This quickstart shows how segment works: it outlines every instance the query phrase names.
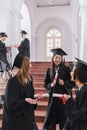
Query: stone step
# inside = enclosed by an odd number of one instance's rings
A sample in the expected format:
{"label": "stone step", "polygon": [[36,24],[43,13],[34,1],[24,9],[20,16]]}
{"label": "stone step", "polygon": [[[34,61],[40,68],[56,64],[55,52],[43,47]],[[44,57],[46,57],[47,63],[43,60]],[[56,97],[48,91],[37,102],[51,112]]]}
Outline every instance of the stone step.
{"label": "stone step", "polygon": [[36,75],[33,79],[33,82],[39,81],[43,82],[43,80],[44,82],[43,77],[37,76],[36,78]]}
{"label": "stone step", "polygon": [[40,82],[39,84],[38,82],[33,84],[35,89],[35,87],[43,88],[41,87],[45,88],[44,87],[43,83]]}
{"label": "stone step", "polygon": [[31,62],[32,66],[41,66],[39,67],[43,66],[47,66],[46,67],[50,65],[50,62]]}
{"label": "stone step", "polygon": [[7,84],[7,82],[5,83],[3,82],[5,81],[1,82],[0,83],[0,88],[5,88]]}
{"label": "stone step", "polygon": [[43,81],[37,80],[38,81],[33,81],[34,85],[39,84],[43,85]]}
{"label": "stone step", "polygon": [[41,111],[43,110],[38,111],[40,110],[35,110],[35,118],[36,122],[44,122],[45,117],[46,115],[46,111]]}
{"label": "stone step", "polygon": [[42,111],[46,111],[48,102],[46,101],[38,101],[37,109],[35,110]]}
{"label": "stone step", "polygon": [[5,83],[2,79],[2,82],[0,78],[0,94],[5,92],[6,84],[7,86],[7,80]]}
{"label": "stone step", "polygon": [[37,125],[39,130],[42,130],[43,126],[43,122],[36,122]]}
{"label": "stone step", "polygon": [[39,70],[39,72],[43,71],[42,72],[46,71],[47,67],[32,67],[31,70],[31,72],[34,72],[37,68],[37,73]]}
{"label": "stone step", "polygon": [[46,68],[51,66],[49,65],[42,64],[38,64],[36,65],[32,65],[31,69],[32,71],[32,68],[38,69],[38,68],[42,69],[40,68]]}
{"label": "stone step", "polygon": [[35,87],[35,93],[46,93],[47,92],[45,88],[43,87]]}
{"label": "stone step", "polygon": [[39,77],[44,78],[45,74],[45,72],[41,73],[42,72],[35,72],[30,74],[32,75],[33,79],[35,77]]}
{"label": "stone step", "polygon": [[40,71],[35,72],[35,71],[31,73],[32,77],[34,75],[44,76],[45,75],[45,71],[42,71],[38,72]]}

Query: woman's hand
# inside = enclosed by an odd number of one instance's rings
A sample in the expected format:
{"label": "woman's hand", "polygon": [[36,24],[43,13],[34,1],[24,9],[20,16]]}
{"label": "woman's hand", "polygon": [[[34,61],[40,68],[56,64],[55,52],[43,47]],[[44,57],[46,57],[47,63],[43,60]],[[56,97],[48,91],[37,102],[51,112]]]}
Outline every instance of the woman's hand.
{"label": "woman's hand", "polygon": [[43,94],[36,94],[35,93],[34,98],[38,99],[42,99],[43,98]]}
{"label": "woman's hand", "polygon": [[25,101],[30,104],[37,104],[37,99],[27,98],[25,98]]}
{"label": "woman's hand", "polygon": [[59,79],[59,83],[60,85],[64,85],[64,81],[61,79]]}
{"label": "woman's hand", "polygon": [[43,98],[42,94],[38,94],[37,99],[42,99]]}
{"label": "woman's hand", "polygon": [[54,80],[51,84],[51,87],[54,87],[56,83]]}
{"label": "woman's hand", "polygon": [[41,99],[43,98],[43,94],[36,94],[35,93],[34,98]]}
{"label": "woman's hand", "polygon": [[15,44],[14,47],[17,48],[20,46],[17,44]]}

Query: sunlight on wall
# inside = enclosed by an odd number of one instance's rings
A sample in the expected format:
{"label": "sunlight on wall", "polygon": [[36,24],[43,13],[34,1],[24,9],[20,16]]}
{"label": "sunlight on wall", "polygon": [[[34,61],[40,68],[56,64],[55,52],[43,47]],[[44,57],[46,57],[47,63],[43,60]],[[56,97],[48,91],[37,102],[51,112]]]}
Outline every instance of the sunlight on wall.
{"label": "sunlight on wall", "polygon": [[31,42],[31,29],[30,16],[27,8],[25,4],[23,3],[21,10],[21,13],[22,17],[20,21],[21,26],[21,30],[25,30],[28,34],[28,38],[29,38]]}

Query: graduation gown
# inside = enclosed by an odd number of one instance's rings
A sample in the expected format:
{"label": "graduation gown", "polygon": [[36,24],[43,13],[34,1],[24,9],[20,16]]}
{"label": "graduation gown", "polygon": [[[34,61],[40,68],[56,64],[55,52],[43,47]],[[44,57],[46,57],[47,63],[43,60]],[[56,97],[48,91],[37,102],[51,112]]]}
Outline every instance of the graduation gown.
{"label": "graduation gown", "polygon": [[[71,89],[71,85],[70,70],[69,68],[63,65],[61,65],[58,72],[58,75],[55,87],[51,87],[51,83],[53,82],[54,77],[51,77],[50,74],[50,68],[48,68],[45,76],[44,82],[44,86],[47,90],[49,94],[49,99],[47,111],[44,123],[43,130],[45,129],[48,130],[56,130],[56,124],[60,124],[60,130],[62,130],[63,127],[65,122],[66,116],[65,112],[66,106],[63,104],[62,99],[58,98],[52,97],[52,94],[55,93],[62,94],[69,93],[69,92]],[[64,85],[60,85],[59,82],[59,78],[63,80],[64,81]]]}
{"label": "graduation gown", "polygon": [[67,130],[87,130],[87,84],[85,84],[80,90],[78,94],[75,102],[73,103],[73,99],[71,97],[67,102],[67,106],[69,104],[74,104],[72,106],[72,108],[68,114],[66,123],[65,124],[64,128]]}
{"label": "graduation gown", "polygon": [[[30,130],[34,130],[34,110],[36,106],[37,105],[28,104],[30,103],[25,102],[25,98],[34,98],[34,89],[32,85],[32,82],[29,82],[27,83],[23,86],[18,80],[16,76],[14,77],[12,77],[8,82],[6,89],[4,105],[4,111],[6,112],[3,112],[3,121],[2,130]],[[7,124],[6,122],[7,120]],[[7,128],[8,126],[8,129]]]}
{"label": "graduation gown", "polygon": [[30,41],[26,38],[22,41],[21,42],[21,43],[19,47],[18,48],[20,54],[21,52],[21,55],[26,56],[30,58]]}
{"label": "graduation gown", "polygon": [[7,60],[7,54],[6,56],[7,50],[4,42],[3,44],[1,40],[0,41],[0,71],[9,70],[10,68],[10,66]]}

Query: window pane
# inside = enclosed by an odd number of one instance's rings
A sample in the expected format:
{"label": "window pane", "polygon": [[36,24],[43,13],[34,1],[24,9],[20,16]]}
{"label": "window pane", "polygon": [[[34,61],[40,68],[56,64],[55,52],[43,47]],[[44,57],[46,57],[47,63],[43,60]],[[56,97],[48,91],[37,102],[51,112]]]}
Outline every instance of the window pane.
{"label": "window pane", "polygon": [[56,35],[57,37],[61,37],[61,33],[59,31]]}
{"label": "window pane", "polygon": [[58,47],[61,48],[61,43],[58,43]]}
{"label": "window pane", "polygon": [[45,40],[47,41],[46,46],[47,47],[46,50],[46,55],[47,57],[51,57],[52,55],[51,51],[50,50],[50,49],[60,47],[61,49],[62,39],[61,41],[62,37],[62,36],[60,32],[58,31],[60,30],[54,29],[53,29],[49,31],[46,36],[47,39]]}

